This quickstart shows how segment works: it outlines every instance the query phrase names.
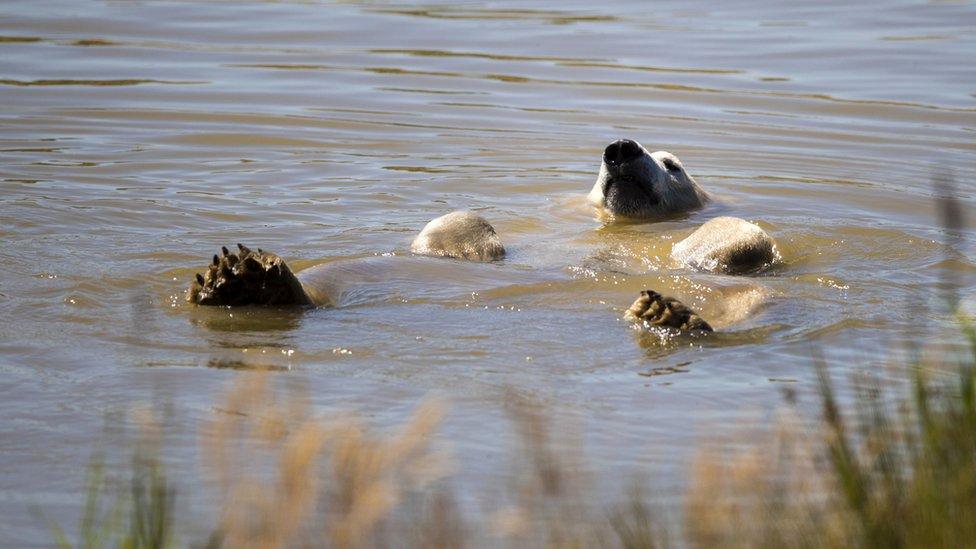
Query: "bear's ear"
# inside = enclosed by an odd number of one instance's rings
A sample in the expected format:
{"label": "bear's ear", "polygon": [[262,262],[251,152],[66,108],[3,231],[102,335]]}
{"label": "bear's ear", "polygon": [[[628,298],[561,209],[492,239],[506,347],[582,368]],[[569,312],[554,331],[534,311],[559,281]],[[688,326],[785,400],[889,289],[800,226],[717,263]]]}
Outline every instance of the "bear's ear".
{"label": "bear's ear", "polygon": [[681,172],[681,167],[673,159],[669,158],[664,158],[663,163],[666,168],[669,172],[672,172],[676,173]]}

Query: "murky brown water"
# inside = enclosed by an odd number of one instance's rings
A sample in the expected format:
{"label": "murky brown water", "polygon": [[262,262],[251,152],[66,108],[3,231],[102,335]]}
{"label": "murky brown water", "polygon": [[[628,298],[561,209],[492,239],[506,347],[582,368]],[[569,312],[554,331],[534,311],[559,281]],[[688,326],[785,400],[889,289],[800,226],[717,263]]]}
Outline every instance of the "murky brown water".
{"label": "murky brown water", "polygon": [[[954,272],[970,297],[976,287],[976,251],[971,243],[945,252],[934,216],[932,174],[951,171],[967,211],[976,203],[976,6],[968,2],[816,2],[784,9],[761,3],[631,3],[437,4],[278,2],[23,1],[0,5],[0,311],[0,532],[4,546],[50,542],[48,527],[29,508],[71,524],[81,501],[83,468],[114,414],[156,397],[172,401],[170,457],[188,480],[197,468],[195,424],[210,414],[213,394],[236,374],[233,367],[278,367],[310,389],[322,411],[356,407],[383,424],[399,421],[426,393],[444,394],[454,405],[444,433],[452,439],[469,483],[494,482],[509,440],[502,395],[510,388],[545,402],[584,429],[594,467],[609,474],[645,468],[665,495],[678,493],[688,457],[700,441],[741,421],[763,420],[786,386],[808,392],[813,382],[811,348],[824,348],[840,375],[877,367],[906,334],[934,333],[944,319],[935,292],[941,271]],[[404,259],[390,279],[361,287],[338,309],[306,312],[201,310],[183,304],[181,290],[220,245],[241,242],[276,251],[297,268],[332,259],[406,253],[411,237],[432,217],[457,208],[477,209],[496,225],[511,255],[499,265],[460,266],[450,261]],[[674,153],[718,202],[679,221],[604,227],[581,200],[594,180],[604,144],[622,136]],[[779,241],[786,263],[756,279],[707,276],[673,268],[665,259],[673,242],[720,213],[757,220]],[[758,287],[772,296],[761,309],[717,338],[661,344],[636,334],[618,317],[645,286],[680,295],[710,316],[734,293]]]}

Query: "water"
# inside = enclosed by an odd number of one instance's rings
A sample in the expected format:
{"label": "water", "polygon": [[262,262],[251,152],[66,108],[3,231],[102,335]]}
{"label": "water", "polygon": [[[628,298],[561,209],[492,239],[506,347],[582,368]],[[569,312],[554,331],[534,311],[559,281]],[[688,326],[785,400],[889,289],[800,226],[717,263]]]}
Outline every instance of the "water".
{"label": "water", "polygon": [[[398,422],[429,392],[454,403],[445,427],[472,491],[504,474],[510,432],[503,408],[508,390],[534,398],[584,432],[592,467],[608,475],[649,470],[663,498],[680,493],[688,459],[699,445],[743,422],[764,422],[787,388],[809,396],[814,383],[811,349],[822,349],[840,378],[857,371],[879,371],[906,339],[937,333],[945,321],[936,290],[944,272],[956,277],[970,300],[976,288],[974,236],[946,251],[935,213],[932,177],[951,172],[965,212],[974,212],[976,169],[976,8],[971,2],[819,2],[777,9],[762,3],[631,2],[595,7],[589,2],[490,3],[196,2],[80,1],[5,2],[0,8],[0,274],[0,530],[5,545],[47,544],[50,531],[31,507],[71,527],[80,506],[84,467],[95,448],[121,412],[153,400],[171,401],[169,457],[189,485],[196,473],[197,423],[213,414],[214,395],[242,368],[270,368],[310,389],[320,410],[360,409],[381,426]],[[370,286],[344,308],[306,312],[199,309],[182,303],[183,288],[220,245],[241,242],[275,251],[297,269],[327,260],[407,253],[411,238],[429,219],[458,208],[477,210],[494,223],[510,253],[507,261],[471,269],[449,261],[428,261],[389,284]],[[685,218],[657,224],[603,225],[581,199],[594,181],[603,146],[622,136],[674,153],[717,201]],[[708,277],[672,267],[666,260],[671,244],[716,214],[759,221],[779,242],[785,263],[764,277]],[[713,339],[660,342],[635,333],[619,316],[645,286],[680,296],[710,318],[734,295],[757,289],[768,296],[763,306]],[[187,493],[184,513],[206,501]]]}

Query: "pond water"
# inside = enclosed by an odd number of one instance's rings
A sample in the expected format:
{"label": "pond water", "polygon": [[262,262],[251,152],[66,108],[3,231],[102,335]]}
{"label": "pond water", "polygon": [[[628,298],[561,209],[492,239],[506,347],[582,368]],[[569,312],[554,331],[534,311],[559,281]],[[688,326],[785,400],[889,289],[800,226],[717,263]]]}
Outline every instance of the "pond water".
{"label": "pond water", "polygon": [[[31,508],[70,526],[78,515],[89,458],[118,414],[146,401],[168,401],[173,431],[166,454],[189,484],[197,473],[198,422],[212,416],[215,396],[241,369],[268,369],[307,388],[320,411],[358,409],[378,425],[397,424],[429,393],[452,403],[444,428],[471,492],[504,476],[511,437],[504,404],[512,391],[543,403],[584,433],[590,465],[610,480],[646,471],[664,499],[681,494],[689,459],[701,445],[743,423],[763,423],[788,389],[809,396],[815,386],[814,353],[826,354],[838,379],[859,371],[879,371],[906,340],[938,331],[947,319],[937,289],[948,274],[970,299],[976,288],[976,254],[970,229],[948,249],[938,220],[933,178],[951,175],[964,212],[976,205],[976,7],[970,2],[804,2],[781,7],[765,2],[583,2],[485,3],[137,1],[5,1],[0,18],[0,542],[18,546],[50,543],[50,528]],[[375,256],[380,281],[362,288],[340,308],[305,311],[202,309],[183,303],[183,290],[219,247],[239,242],[277,252],[296,270],[324,261]],[[680,219],[648,224],[604,224],[585,202],[607,143],[623,136],[675,154],[716,201]],[[669,263],[671,245],[717,214],[756,220],[778,241],[784,262],[761,277],[700,275]],[[762,292],[763,304],[713,338],[662,341],[637,333],[619,317],[644,287],[681,297],[708,318],[741,292]],[[454,209],[474,209],[493,222],[510,254],[500,264],[480,265],[407,257],[410,239],[427,221]],[[188,494],[181,513],[207,507],[202,496]]]}

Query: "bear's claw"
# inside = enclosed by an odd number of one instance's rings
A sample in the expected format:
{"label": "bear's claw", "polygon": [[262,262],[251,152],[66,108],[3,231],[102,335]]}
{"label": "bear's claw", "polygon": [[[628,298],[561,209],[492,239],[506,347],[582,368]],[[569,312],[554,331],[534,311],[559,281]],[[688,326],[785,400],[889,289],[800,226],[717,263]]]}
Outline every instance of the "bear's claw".
{"label": "bear's claw", "polygon": [[669,327],[684,331],[702,331],[709,332],[713,331],[712,327],[693,311],[678,300],[670,297],[665,297],[652,290],[646,290],[641,292],[640,296],[626,312],[624,318],[633,321],[642,321],[651,326]]}
{"label": "bear's claw", "polygon": [[201,305],[235,306],[240,305],[302,305],[310,303],[300,283],[285,262],[275,254],[264,252],[259,248],[257,254],[242,244],[238,244],[239,254],[234,254],[226,247],[221,247],[221,255],[214,255],[211,263],[204,274],[197,273],[186,294],[187,301]]}

